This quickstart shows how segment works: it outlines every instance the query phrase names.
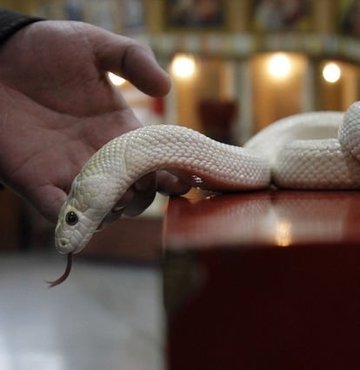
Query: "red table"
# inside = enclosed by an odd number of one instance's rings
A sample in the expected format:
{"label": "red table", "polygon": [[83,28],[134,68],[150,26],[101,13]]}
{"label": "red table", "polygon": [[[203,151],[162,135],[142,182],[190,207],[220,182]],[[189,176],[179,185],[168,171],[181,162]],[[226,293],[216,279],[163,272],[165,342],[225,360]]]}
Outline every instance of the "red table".
{"label": "red table", "polygon": [[283,369],[360,369],[360,192],[307,192],[272,191],[212,196],[197,192],[187,199],[179,198],[171,199],[165,222],[164,241],[165,248],[164,287],[168,326],[168,370]]}

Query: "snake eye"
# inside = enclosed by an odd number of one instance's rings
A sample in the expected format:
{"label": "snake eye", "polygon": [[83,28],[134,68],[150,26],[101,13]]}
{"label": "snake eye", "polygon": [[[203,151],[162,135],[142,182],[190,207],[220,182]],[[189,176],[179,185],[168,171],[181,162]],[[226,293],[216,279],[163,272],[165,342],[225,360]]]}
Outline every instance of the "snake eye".
{"label": "snake eye", "polygon": [[76,213],[72,211],[70,211],[66,214],[65,219],[66,223],[71,226],[72,226],[78,223],[79,219]]}

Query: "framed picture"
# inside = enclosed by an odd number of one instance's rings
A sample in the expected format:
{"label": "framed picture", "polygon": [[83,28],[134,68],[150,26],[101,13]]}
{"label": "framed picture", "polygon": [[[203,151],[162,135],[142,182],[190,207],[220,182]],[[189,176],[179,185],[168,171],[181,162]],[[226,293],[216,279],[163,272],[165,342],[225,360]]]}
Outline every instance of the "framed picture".
{"label": "framed picture", "polygon": [[84,11],[84,20],[87,22],[98,26],[113,32],[118,32],[120,26],[119,21],[119,4],[117,0],[104,0],[100,1],[96,0],[86,0],[83,7]]}
{"label": "framed picture", "polygon": [[65,11],[66,19],[70,20],[79,21],[83,21],[84,19],[84,15],[83,2],[80,0],[66,0],[64,4],[65,8]]}
{"label": "framed picture", "polygon": [[184,29],[188,28],[193,29],[208,29],[206,28],[214,29],[223,28],[225,25],[225,5],[223,0],[165,0],[166,8],[165,6],[166,24],[169,28],[179,28]]}
{"label": "framed picture", "polygon": [[121,4],[122,6],[122,31],[125,33],[130,33],[143,31],[145,27],[144,0],[122,0]]}
{"label": "framed picture", "polygon": [[288,31],[292,30],[301,31],[309,31],[312,27],[311,11],[310,0],[253,0],[253,19],[254,29],[258,31],[270,32],[273,31]]}
{"label": "framed picture", "polygon": [[340,0],[339,6],[340,6],[339,12],[340,16],[339,23],[339,29],[341,33],[353,37],[360,37],[360,0]]}
{"label": "framed picture", "polygon": [[67,19],[67,14],[65,13],[63,4],[55,1],[49,1],[45,2],[40,2],[36,8],[36,15],[47,19]]}

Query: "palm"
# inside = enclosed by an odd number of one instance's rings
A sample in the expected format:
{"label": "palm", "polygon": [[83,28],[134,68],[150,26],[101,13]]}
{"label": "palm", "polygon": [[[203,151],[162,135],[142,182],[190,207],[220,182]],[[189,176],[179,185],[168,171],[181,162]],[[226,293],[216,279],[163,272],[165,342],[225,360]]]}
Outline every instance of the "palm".
{"label": "palm", "polygon": [[[131,68],[125,65],[132,52],[139,52],[139,48],[125,47],[122,57],[118,38],[91,26],[75,23],[39,22],[19,32],[6,44],[0,55],[0,109],[2,113],[0,123],[6,134],[0,133],[0,143],[3,154],[0,159],[0,172],[5,182],[31,201],[44,214],[51,219],[55,218],[70,186],[72,180],[86,160],[101,146],[110,139],[140,125],[120,95],[111,87],[106,78],[105,72],[109,69],[120,71],[146,92],[154,95],[165,93],[168,87],[166,77],[150,65],[152,74],[139,79]],[[151,79],[157,79],[161,82],[156,88],[151,83]],[[151,57],[141,51],[143,59]],[[125,45],[128,40],[123,38]]]}

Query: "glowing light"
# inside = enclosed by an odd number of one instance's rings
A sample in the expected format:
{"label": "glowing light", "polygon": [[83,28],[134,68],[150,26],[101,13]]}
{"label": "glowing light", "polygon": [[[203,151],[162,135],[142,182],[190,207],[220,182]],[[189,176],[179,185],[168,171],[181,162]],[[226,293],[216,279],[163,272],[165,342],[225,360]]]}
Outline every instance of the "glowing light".
{"label": "glowing light", "polygon": [[270,75],[274,78],[279,79],[283,79],[289,76],[290,73],[292,68],[292,64],[290,59],[286,54],[282,53],[277,53],[270,57],[270,58],[268,62],[268,71]]}
{"label": "glowing light", "polygon": [[179,78],[184,79],[188,79],[194,76],[196,69],[196,64],[194,59],[192,56],[184,55],[179,55],[174,58],[174,59],[171,66],[171,70],[174,75]]}
{"label": "glowing light", "polygon": [[337,64],[333,62],[328,62],[324,67],[322,71],[322,75],[325,81],[329,83],[335,83],[340,80],[341,74],[341,70],[338,64]]}
{"label": "glowing light", "polygon": [[126,80],[119,76],[111,72],[108,72],[108,77],[111,83],[115,86],[120,86],[124,84]]}
{"label": "glowing light", "polygon": [[291,224],[287,221],[279,221],[277,225],[276,226],[276,231],[275,236],[277,245],[281,247],[287,247],[291,245],[292,241],[292,228]]}

